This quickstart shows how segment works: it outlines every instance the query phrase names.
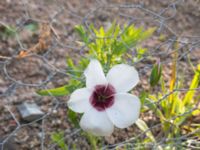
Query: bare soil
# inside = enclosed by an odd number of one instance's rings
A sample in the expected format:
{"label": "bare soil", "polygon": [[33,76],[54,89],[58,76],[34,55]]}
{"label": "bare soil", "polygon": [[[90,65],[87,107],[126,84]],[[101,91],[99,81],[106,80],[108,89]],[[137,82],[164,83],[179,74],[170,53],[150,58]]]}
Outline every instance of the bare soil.
{"label": "bare soil", "polygon": [[[173,45],[173,41],[169,41],[175,38],[180,43],[179,56],[178,67],[180,76],[184,74],[186,80],[184,81],[186,88],[194,73],[189,64],[186,53],[190,55],[192,63],[196,65],[200,63],[200,30],[199,26],[200,22],[200,1],[196,0],[184,1],[178,1],[170,0],[166,1],[158,0],[149,0],[145,1],[135,0],[124,1],[120,0],[103,0],[99,1],[91,0],[87,0],[83,1],[79,0],[68,1],[62,0],[37,0],[33,1],[29,0],[18,1],[6,0],[0,0],[0,100],[0,143],[4,141],[4,150],[29,150],[50,149],[58,149],[50,139],[50,135],[54,132],[59,131],[64,131],[65,135],[65,140],[69,145],[70,149],[75,143],[77,149],[91,149],[91,145],[83,135],[70,123],[67,117],[67,106],[68,96],[58,97],[47,96],[43,97],[36,94],[36,90],[43,88],[52,88],[67,84],[69,77],[65,74],[66,68],[66,57],[69,56],[75,60],[83,56],[84,50],[76,43],[80,39],[74,30],[74,25],[85,23],[92,23],[97,27],[101,26],[105,27],[114,21],[122,25],[131,21],[137,26],[152,27],[157,27],[156,33],[141,45],[149,49],[148,56],[142,61],[136,64],[141,76],[141,83],[133,90],[136,95],[145,90],[149,90],[148,78],[150,73],[151,67],[157,58],[161,58],[161,61],[164,65],[164,79],[169,82],[171,72],[170,67],[172,63]],[[51,24],[57,35],[53,35],[51,43],[46,51],[22,58],[15,58],[22,50],[26,50],[34,46],[38,42],[39,36],[39,30],[31,31],[26,25],[33,24],[39,25],[43,23]],[[23,102],[36,102],[46,114],[45,118],[38,122],[28,123],[23,121],[17,110],[17,106]],[[141,134],[140,140],[146,136],[134,125],[126,129],[116,129],[112,136],[103,138],[103,147],[119,143]],[[150,112],[141,115],[151,128],[158,123],[157,118]],[[15,35],[9,35],[6,31],[6,26],[11,27],[17,31]],[[45,139],[42,139],[42,134],[45,134]],[[155,129],[154,133],[159,132]],[[17,124],[16,120],[21,124]]]}

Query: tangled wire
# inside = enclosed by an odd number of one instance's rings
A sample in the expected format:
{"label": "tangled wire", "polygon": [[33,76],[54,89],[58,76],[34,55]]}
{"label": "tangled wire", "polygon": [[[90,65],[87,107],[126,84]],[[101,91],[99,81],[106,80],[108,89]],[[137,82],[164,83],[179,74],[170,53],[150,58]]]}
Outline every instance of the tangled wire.
{"label": "tangled wire", "polygon": [[[61,97],[50,96],[44,97],[37,95],[35,91],[39,89],[47,89],[66,84],[70,76],[67,71],[66,60],[66,56],[70,57],[74,60],[84,57],[85,47],[78,44],[78,38],[73,29],[75,25],[82,24],[92,36],[94,40],[98,38],[90,29],[90,25],[109,27],[113,20],[120,24],[134,24],[135,26],[156,27],[155,35],[142,45],[149,50],[141,59],[133,64],[140,72],[142,81],[139,89],[148,89],[148,76],[154,63],[156,58],[160,58],[165,70],[164,74],[164,78],[169,79],[171,73],[168,68],[172,65],[173,54],[177,51],[178,55],[176,60],[177,70],[176,82],[184,76],[184,86],[173,89],[161,97],[153,103],[160,109],[161,102],[174,93],[184,94],[188,91],[200,91],[200,87],[192,89],[187,87],[193,75],[191,66],[197,66],[200,61],[200,36],[197,28],[198,20],[194,24],[193,22],[198,15],[199,10],[197,1],[187,2],[183,0],[178,0],[170,2],[156,2],[142,1],[127,2],[103,0],[90,0],[84,1],[76,0],[72,2],[62,0],[44,1],[38,1],[22,0],[14,2],[7,0],[6,4],[0,3],[0,10],[4,17],[0,17],[0,75],[0,135],[0,149],[16,149],[15,142],[21,146],[17,149],[43,149],[54,150],[58,145],[49,141],[49,135],[58,130],[63,130],[65,133],[61,140],[65,139],[69,143],[73,143],[73,139],[79,139],[81,129],[72,127],[66,117],[66,105],[68,98],[67,96]],[[137,137],[131,134],[126,137],[117,138],[121,134],[125,134],[130,131],[114,133],[113,140],[109,138],[101,148],[104,149],[115,149],[126,145],[140,149],[146,143],[136,142],[140,139],[144,138],[149,131],[156,132],[164,123],[156,121],[156,116],[151,114],[154,112],[147,112],[142,117],[148,122],[148,118],[152,119],[154,123],[148,123],[149,129],[142,131],[137,131]],[[170,138],[159,136],[156,139],[157,142],[148,142],[147,148],[155,149],[159,146],[163,146],[170,141],[178,145],[183,141],[190,139],[190,143],[185,144],[185,147],[193,149],[200,147],[200,141],[196,134],[200,133],[200,129],[198,125],[196,130],[184,134],[176,138]],[[40,106],[45,113],[45,115],[38,119],[31,122],[25,122],[21,120],[16,107],[23,102],[33,102]],[[200,101],[199,96],[196,102],[196,106],[189,111],[174,117],[170,120],[189,114],[198,108]],[[184,16],[188,9],[197,9],[189,16]],[[79,145],[83,145],[88,150],[88,145],[84,144],[79,141]],[[197,115],[195,122],[198,124],[200,120]],[[176,49],[173,47],[176,43],[180,46]],[[133,55],[136,49],[132,49]],[[136,130],[130,130],[131,133]],[[12,9],[11,13],[8,8]]]}

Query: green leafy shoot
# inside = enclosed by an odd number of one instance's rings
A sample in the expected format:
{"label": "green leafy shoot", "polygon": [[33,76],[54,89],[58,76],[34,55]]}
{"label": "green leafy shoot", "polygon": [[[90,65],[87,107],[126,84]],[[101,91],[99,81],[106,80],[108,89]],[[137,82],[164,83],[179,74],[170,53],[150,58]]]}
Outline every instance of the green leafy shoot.
{"label": "green leafy shoot", "polygon": [[[186,94],[183,96],[178,93],[175,89],[176,85],[170,86],[169,90],[166,85],[164,83],[162,77],[161,80],[162,92],[158,92],[157,94],[153,95],[149,94],[144,103],[150,110],[154,111],[160,120],[162,124],[162,129],[164,133],[167,133],[167,137],[170,138],[174,138],[180,136],[182,127],[183,128],[190,128],[192,131],[191,127],[187,126],[187,122],[185,122],[188,118],[193,116],[196,113],[200,114],[200,111],[197,112],[197,110],[191,111],[192,109],[196,108],[197,100],[195,100],[195,96],[196,90],[193,90],[198,87],[200,82],[200,75],[199,68],[200,69],[199,64],[191,82],[190,87],[191,90],[188,90]],[[175,83],[174,78],[175,76],[177,76],[172,74],[172,81],[170,84]],[[159,100],[160,102],[160,107],[158,108],[156,104]],[[171,95],[172,93],[174,97],[170,97],[170,95]],[[169,96],[169,92],[172,92]],[[182,87],[177,87],[180,88]]]}
{"label": "green leafy shoot", "polygon": [[30,23],[26,25],[25,24],[25,29],[30,30],[32,32],[36,32],[37,31],[39,27],[38,24],[33,22],[34,23]]}
{"label": "green leafy shoot", "polygon": [[[127,58],[133,62],[140,60],[147,51],[148,50],[138,45],[138,44],[152,35],[156,28],[150,28],[145,30],[141,27],[137,28],[133,25],[128,25],[130,26],[125,25],[121,27],[114,22],[108,29],[101,27],[98,29],[92,25],[87,29],[81,25],[76,25],[75,30],[79,36],[81,41],[77,41],[81,47],[85,47],[84,56],[75,59],[78,61],[74,61],[71,57],[67,57],[66,61],[67,67],[66,73],[69,78],[68,82],[63,86],[51,89],[44,89],[36,91],[38,94],[44,96],[63,96],[68,95],[76,89],[81,88],[85,86],[85,81],[83,73],[87,66],[89,62],[92,58],[96,59],[100,61],[105,72],[105,73],[114,65],[125,62]],[[93,149],[98,149],[98,144],[100,143],[100,139],[88,133],[83,132],[88,141]],[[61,149],[66,150],[67,147],[64,142],[59,140],[63,138],[63,133],[55,133],[52,135],[52,139]],[[71,122],[76,126],[74,127],[79,127],[79,121],[80,114],[77,114],[70,110],[66,111],[70,122]],[[153,141],[155,140],[150,131],[146,134]],[[143,123],[143,130],[147,128],[146,124]],[[136,50],[136,54],[132,56],[133,50]],[[34,27],[30,26],[28,28],[32,29]]]}
{"label": "green leafy shoot", "polygon": [[[154,143],[156,149],[161,150],[163,150],[160,144],[159,146],[159,143],[157,143],[155,138],[153,134],[148,126],[142,119],[138,119],[136,122],[137,127],[142,131],[145,133],[147,138],[141,140],[144,141],[141,143],[150,143],[148,142],[153,143]],[[140,143],[139,141],[138,143]],[[144,146],[145,148],[145,145]]]}
{"label": "green leafy shoot", "polygon": [[38,94],[42,96],[46,96],[47,95],[52,96],[50,95],[59,96],[63,96],[69,94],[68,86],[65,85],[65,86],[60,87],[52,89],[46,90],[40,90],[36,91],[37,93]]}
{"label": "green leafy shoot", "polygon": [[64,137],[64,133],[62,132],[54,132],[56,133],[52,133],[51,137],[52,141],[58,145],[60,149],[64,150],[68,150],[68,146],[65,144]]}
{"label": "green leafy shoot", "polygon": [[141,130],[146,133],[147,137],[149,137],[150,138],[152,142],[156,142],[156,141],[152,133],[149,129],[149,128],[145,122],[143,120],[139,119],[136,121],[136,124],[140,130]]}
{"label": "green leafy shoot", "polygon": [[6,38],[15,36],[17,32],[15,27],[4,25],[6,26],[0,26],[0,38],[6,39],[4,38]]}
{"label": "green leafy shoot", "polygon": [[79,127],[79,124],[78,117],[77,113],[73,112],[72,110],[68,109],[67,114],[68,118],[69,116],[69,121],[73,123],[75,127]]}
{"label": "green leafy shoot", "polygon": [[89,37],[86,32],[86,30],[82,27],[84,26],[78,25],[74,27],[76,28],[75,29],[76,31],[79,35],[81,39],[85,44],[89,43]]}
{"label": "green leafy shoot", "polygon": [[198,65],[196,70],[195,73],[195,74],[192,81],[190,85],[190,89],[189,90],[186,94],[183,100],[184,105],[188,105],[192,99],[195,93],[195,90],[193,89],[198,88],[200,79],[200,65]]}
{"label": "green leafy shoot", "polygon": [[[123,57],[127,56],[127,52],[133,48],[137,48],[137,44],[152,35],[152,34],[155,30],[155,28],[150,28],[145,31],[143,28],[137,28],[133,25],[121,27],[120,26],[113,23],[109,29],[107,31],[102,27],[98,30],[92,25],[90,26],[91,30],[92,31],[93,31],[96,37],[95,40],[91,41],[88,45],[90,57],[91,56],[101,61],[101,64],[110,66],[123,62],[122,56]],[[132,59],[134,60],[134,56]],[[141,55],[141,53],[138,54]]]}
{"label": "green leafy shoot", "polygon": [[150,77],[150,84],[152,87],[158,84],[159,81],[161,77],[162,71],[162,65],[160,64],[160,60],[158,60],[154,66],[153,66]]}
{"label": "green leafy shoot", "polygon": [[82,136],[83,134],[87,139],[91,146],[91,149],[93,150],[97,150],[98,148],[98,144],[100,140],[100,138],[91,134],[86,132],[82,132]]}
{"label": "green leafy shoot", "polygon": [[[147,49],[137,46],[140,42],[151,36],[155,30],[155,28],[150,28],[145,30],[141,27],[137,28],[133,25],[128,25],[130,26],[125,25],[121,27],[114,22],[107,30],[102,27],[97,29],[92,25],[90,25],[89,30],[93,32],[93,34],[89,32],[81,25],[76,25],[75,30],[80,37],[82,45],[86,45],[85,56],[81,58],[76,62],[69,57],[68,56],[66,61],[67,65],[67,69],[66,74],[69,75],[69,80],[67,84],[60,87],[46,90],[38,90],[37,92],[39,95],[46,96],[48,95],[59,96],[69,95],[74,89],[83,87],[85,83],[84,82],[83,73],[89,62],[89,59],[92,58],[98,59],[101,63],[105,72],[106,72],[114,65],[121,63],[125,60],[121,58],[129,58],[134,62],[142,58],[145,53],[146,53]],[[133,56],[130,53],[132,48],[136,48],[137,54]]]}

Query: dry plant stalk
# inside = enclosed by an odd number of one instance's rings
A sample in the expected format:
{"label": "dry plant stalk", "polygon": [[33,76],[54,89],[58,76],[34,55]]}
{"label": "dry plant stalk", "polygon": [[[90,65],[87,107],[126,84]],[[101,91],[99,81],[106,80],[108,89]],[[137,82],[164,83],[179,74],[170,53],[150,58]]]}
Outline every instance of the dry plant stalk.
{"label": "dry plant stalk", "polygon": [[[18,58],[23,58],[29,56],[27,55],[35,54],[39,54],[44,52],[48,49],[50,44],[51,44],[52,35],[55,35],[58,39],[59,37],[54,28],[48,24],[46,23],[40,25],[40,33],[38,43],[36,44],[32,47],[25,51],[26,50],[21,50],[19,54],[15,57]],[[0,59],[9,59],[12,57],[2,56],[0,54]]]}
{"label": "dry plant stalk", "polygon": [[36,53],[37,54],[45,52],[48,48],[51,42],[51,39],[52,33],[56,32],[52,29],[52,27],[47,24],[41,24],[40,27],[40,34],[39,39],[37,44],[25,51],[24,50],[20,51],[19,56],[18,54],[17,58],[22,58],[27,56],[33,53]]}

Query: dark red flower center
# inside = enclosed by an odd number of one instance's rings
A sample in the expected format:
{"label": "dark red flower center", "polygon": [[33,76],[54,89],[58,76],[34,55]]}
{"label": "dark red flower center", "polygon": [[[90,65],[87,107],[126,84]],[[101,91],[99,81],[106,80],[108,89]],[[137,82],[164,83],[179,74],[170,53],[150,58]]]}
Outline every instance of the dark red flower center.
{"label": "dark red flower center", "polygon": [[92,94],[90,98],[90,102],[93,107],[99,111],[102,111],[106,109],[107,108],[111,107],[114,103],[114,98],[115,90],[113,86],[109,84],[107,85],[96,85]]}

